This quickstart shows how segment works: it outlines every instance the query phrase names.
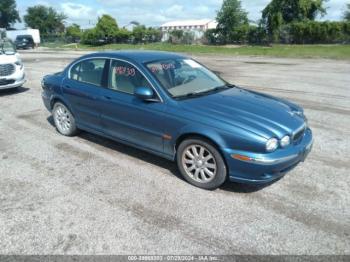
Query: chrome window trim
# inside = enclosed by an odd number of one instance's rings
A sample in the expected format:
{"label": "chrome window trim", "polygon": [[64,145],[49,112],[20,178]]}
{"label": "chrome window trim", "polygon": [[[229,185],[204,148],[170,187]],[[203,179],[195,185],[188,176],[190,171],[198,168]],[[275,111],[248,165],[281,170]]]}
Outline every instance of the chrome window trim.
{"label": "chrome window trim", "polygon": [[[100,57],[90,57],[81,59],[73,63],[68,69],[68,77],[70,80],[86,83],[86,82],[71,79],[71,70],[75,65],[79,63],[87,60],[100,59],[106,59],[110,60],[110,64],[111,66],[112,60],[115,60],[123,62],[130,64],[138,70],[145,78],[149,83],[156,94],[160,101],[158,102],[164,103],[163,99],[160,95],[159,93],[150,80],[138,66],[131,62],[124,59],[99,56]],[[125,94],[134,95],[129,93],[117,90],[115,90],[111,89],[107,87],[109,90],[113,90],[113,91],[118,92]],[[98,86],[97,87],[105,88],[106,87]],[[87,83],[90,84],[92,83]]]}

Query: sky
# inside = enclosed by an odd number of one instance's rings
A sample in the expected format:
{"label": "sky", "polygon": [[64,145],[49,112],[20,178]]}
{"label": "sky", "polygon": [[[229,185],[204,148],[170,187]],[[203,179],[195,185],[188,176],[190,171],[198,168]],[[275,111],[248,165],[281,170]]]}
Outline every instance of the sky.
{"label": "sky", "polygon": [[[111,14],[117,21],[119,26],[126,26],[132,21],[136,21],[149,26],[158,26],[166,22],[175,20],[196,19],[214,19],[217,12],[220,8],[223,0],[123,0],[31,0],[17,0],[17,7],[20,13],[21,17],[25,14],[27,7],[40,4],[53,7],[57,10],[65,13],[68,17],[65,24],[69,25],[75,23],[79,24],[83,28],[88,28],[93,27],[96,22],[98,16],[105,14]],[[327,8],[327,15],[319,20],[341,20],[347,3],[350,3],[350,0],[328,0],[325,5]],[[242,6],[247,11],[250,20],[255,21],[261,17],[261,12],[271,0],[242,0]],[[24,23],[16,24],[16,28],[24,27]]]}

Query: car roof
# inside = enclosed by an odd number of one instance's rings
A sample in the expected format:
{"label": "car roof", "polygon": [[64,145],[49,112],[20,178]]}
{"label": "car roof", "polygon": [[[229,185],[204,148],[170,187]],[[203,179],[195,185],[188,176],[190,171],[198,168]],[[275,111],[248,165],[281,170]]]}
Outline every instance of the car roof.
{"label": "car roof", "polygon": [[141,63],[145,63],[155,61],[171,59],[181,59],[186,58],[185,56],[178,54],[169,52],[157,51],[135,50],[123,50],[121,51],[110,51],[94,53],[86,56],[84,57],[96,57],[100,56],[114,58],[118,58],[128,60],[133,60],[134,62]]}

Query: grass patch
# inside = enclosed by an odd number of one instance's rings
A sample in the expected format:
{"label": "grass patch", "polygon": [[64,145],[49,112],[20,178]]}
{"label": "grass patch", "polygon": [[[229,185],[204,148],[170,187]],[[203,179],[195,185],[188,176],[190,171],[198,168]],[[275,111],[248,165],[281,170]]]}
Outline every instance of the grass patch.
{"label": "grass patch", "polygon": [[[123,50],[127,49],[144,50],[154,50],[176,52],[196,54],[218,54],[238,56],[264,56],[277,57],[300,58],[318,58],[339,59],[343,59],[347,60],[350,59],[350,45],[273,45],[272,47],[256,46],[218,46],[196,45],[178,45],[163,43],[155,43],[153,44],[140,44],[136,45],[128,44],[113,44],[95,47],[93,46],[78,44],[77,49],[98,51],[109,50]],[[54,48],[67,48],[72,49],[72,46],[66,46],[62,44],[44,44],[43,46]]]}

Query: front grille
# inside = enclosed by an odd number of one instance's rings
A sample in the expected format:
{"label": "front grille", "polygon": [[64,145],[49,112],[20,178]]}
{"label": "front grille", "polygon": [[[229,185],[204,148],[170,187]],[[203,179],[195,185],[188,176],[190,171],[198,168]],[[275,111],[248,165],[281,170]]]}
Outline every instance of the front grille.
{"label": "front grille", "polygon": [[300,142],[300,141],[304,134],[306,129],[306,126],[305,125],[303,126],[298,130],[297,130],[293,136],[293,142],[296,143]]}
{"label": "front grille", "polygon": [[7,85],[15,83],[15,80],[12,80],[0,79],[0,86],[1,86]]}
{"label": "front grille", "polygon": [[7,76],[11,75],[15,72],[15,68],[14,64],[1,64],[0,67],[0,76]]}

